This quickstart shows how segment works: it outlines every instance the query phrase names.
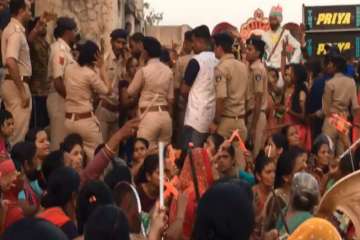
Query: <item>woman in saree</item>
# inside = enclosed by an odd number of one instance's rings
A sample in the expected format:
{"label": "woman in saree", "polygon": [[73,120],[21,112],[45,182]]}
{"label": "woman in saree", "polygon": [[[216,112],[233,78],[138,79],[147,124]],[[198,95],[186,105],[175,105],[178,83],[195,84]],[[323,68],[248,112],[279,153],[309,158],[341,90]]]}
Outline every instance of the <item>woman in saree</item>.
{"label": "woman in saree", "polygon": [[[177,207],[177,201],[172,201],[170,209],[170,225],[176,221],[182,220],[182,235],[183,239],[190,239],[193,227],[195,220],[195,214],[197,207],[198,202],[200,198],[213,183],[214,181],[212,171],[212,166],[207,148],[196,148],[191,151],[191,157],[189,154],[186,158],[183,167],[179,176],[179,191],[184,193],[187,198],[187,204],[184,219],[176,219]],[[192,174],[195,172],[195,175]]]}
{"label": "woman in saree", "polygon": [[284,103],[285,107],[284,124],[292,125],[297,128],[301,144],[306,150],[311,151],[311,130],[306,121],[306,102],[308,91],[306,85],[307,75],[305,67],[300,64],[293,64],[289,66],[290,81],[285,92]]}
{"label": "woman in saree", "polygon": [[342,239],[340,235],[334,226],[328,221],[324,219],[320,218],[310,218],[298,227],[294,232],[294,233],[289,236],[288,240],[296,240],[301,239],[306,240],[317,239],[336,240],[340,240]]}
{"label": "woman in saree", "polygon": [[306,170],[307,166],[306,164],[307,160],[307,153],[302,149],[297,147],[293,147],[283,154],[279,159],[277,164],[275,180],[275,184],[274,184],[276,200],[274,202],[274,196],[275,195],[271,194],[266,201],[264,209],[264,223],[263,227],[262,234],[266,234],[276,228],[276,223],[281,215],[281,210],[289,206],[290,200],[290,191],[292,183],[293,176],[298,172]]}
{"label": "woman in saree", "polygon": [[10,226],[17,221],[23,218],[24,214],[19,202],[18,197],[19,192],[23,189],[23,181],[22,177],[19,172],[17,172],[13,161],[8,159],[9,160],[2,160],[0,163],[0,175],[1,181],[2,201],[7,203],[1,206],[1,216],[0,234]]}
{"label": "woman in saree", "polygon": [[271,189],[273,188],[275,177],[275,172],[276,166],[275,162],[265,155],[263,151],[261,151],[256,159],[255,165],[255,169],[254,173],[256,178],[256,185],[252,187],[253,194],[254,198],[253,200],[255,213],[255,220],[256,224],[254,232],[252,236],[254,240],[256,239],[260,239],[261,235],[261,230],[264,219],[262,214],[266,201],[268,197],[271,193]]}
{"label": "woman in saree", "polygon": [[[313,212],[316,205],[318,204],[320,196],[320,192],[319,185],[316,179],[311,175],[305,172],[300,172],[295,174],[292,182],[290,194],[290,203],[288,208],[283,209],[284,219],[279,218],[277,222],[277,228],[280,236],[293,233],[297,227],[305,221],[313,216]],[[284,223],[284,221],[286,222],[286,228]]]}
{"label": "woman in saree", "polygon": [[[357,111],[354,116],[353,121],[352,138],[352,142],[354,142],[360,138],[360,112],[358,111]],[[357,97],[359,105],[360,103],[360,64],[358,64],[358,68],[357,70],[358,74],[356,78],[355,79],[357,87]]]}

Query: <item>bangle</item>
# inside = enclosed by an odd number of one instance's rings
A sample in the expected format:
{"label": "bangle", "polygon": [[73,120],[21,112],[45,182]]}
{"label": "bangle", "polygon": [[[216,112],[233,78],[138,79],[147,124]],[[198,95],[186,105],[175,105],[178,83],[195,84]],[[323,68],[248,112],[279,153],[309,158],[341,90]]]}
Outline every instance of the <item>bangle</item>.
{"label": "bangle", "polygon": [[110,153],[114,155],[117,153],[111,149],[106,143],[104,146],[106,150],[110,152]]}

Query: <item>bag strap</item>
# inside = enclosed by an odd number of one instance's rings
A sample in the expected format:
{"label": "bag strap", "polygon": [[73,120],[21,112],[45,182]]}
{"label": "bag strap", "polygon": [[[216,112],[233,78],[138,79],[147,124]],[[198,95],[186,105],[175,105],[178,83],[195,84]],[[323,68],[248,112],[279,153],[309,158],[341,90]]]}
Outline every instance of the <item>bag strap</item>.
{"label": "bag strap", "polygon": [[275,50],[276,50],[285,31],[285,28],[283,28],[279,38],[276,43],[269,56],[267,60],[268,61],[270,61],[275,52]]}

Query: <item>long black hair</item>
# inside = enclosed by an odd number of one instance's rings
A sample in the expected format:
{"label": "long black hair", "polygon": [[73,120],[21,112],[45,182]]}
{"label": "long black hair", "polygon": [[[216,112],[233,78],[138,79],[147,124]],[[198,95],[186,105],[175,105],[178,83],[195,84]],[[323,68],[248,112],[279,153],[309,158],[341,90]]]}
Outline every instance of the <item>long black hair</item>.
{"label": "long black hair", "polygon": [[91,181],[86,184],[83,187],[80,191],[77,201],[77,207],[76,212],[78,224],[78,229],[80,234],[83,234],[85,224],[90,216],[98,207],[103,206],[110,204],[113,204],[113,199],[111,191],[105,183],[101,181]]}
{"label": "long black hair", "polygon": [[291,110],[297,113],[301,113],[300,98],[300,92],[304,91],[306,95],[308,94],[308,90],[306,86],[307,77],[307,73],[306,69],[303,65],[299,64],[292,64],[291,67],[294,73],[295,79],[295,87],[294,92],[292,96],[291,103]]}
{"label": "long black hair", "polygon": [[276,169],[275,184],[275,188],[283,187],[285,183],[284,178],[282,177],[292,174],[295,166],[297,157],[298,157],[303,154],[307,152],[306,151],[298,147],[291,147],[288,151],[283,153],[280,157],[278,161]]}

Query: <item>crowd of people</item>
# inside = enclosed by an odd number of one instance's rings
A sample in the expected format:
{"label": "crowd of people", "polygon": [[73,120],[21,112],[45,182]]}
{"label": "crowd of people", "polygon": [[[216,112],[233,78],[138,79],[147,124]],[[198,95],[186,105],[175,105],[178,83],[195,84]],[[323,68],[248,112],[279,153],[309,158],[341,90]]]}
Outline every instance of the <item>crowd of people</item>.
{"label": "crowd of people", "polygon": [[[356,239],[356,228],[349,217],[338,211],[331,215],[319,217],[316,213],[321,197],[342,178],[359,169],[360,151],[355,147],[343,154],[359,137],[360,118],[358,86],[360,67],[352,58],[345,57],[336,46],[328,45],[326,56],[313,58],[306,55],[304,39],[297,40],[282,25],[282,7],[273,7],[269,15],[270,30],[259,36],[253,35],[244,40],[233,30],[225,28],[211,33],[205,24],[185,33],[182,49],[167,49],[156,38],[137,33],[129,34],[125,29],[116,29],[110,34],[110,43],[80,39],[76,22],[70,17],[55,17],[48,13],[33,19],[27,0],[0,1],[1,12],[8,11],[11,16],[1,31],[1,56],[4,72],[0,87],[2,106],[0,113],[0,238],[5,240],[42,239],[62,240],[71,239],[84,240],[163,239],[221,240],[239,239],[264,240],[287,239],[291,240]],[[51,44],[47,41],[49,21],[55,21]],[[159,141],[166,145],[164,155],[159,154]],[[164,158],[164,178],[160,179],[161,174],[160,162]],[[160,196],[161,181],[165,182],[164,196]]]}

